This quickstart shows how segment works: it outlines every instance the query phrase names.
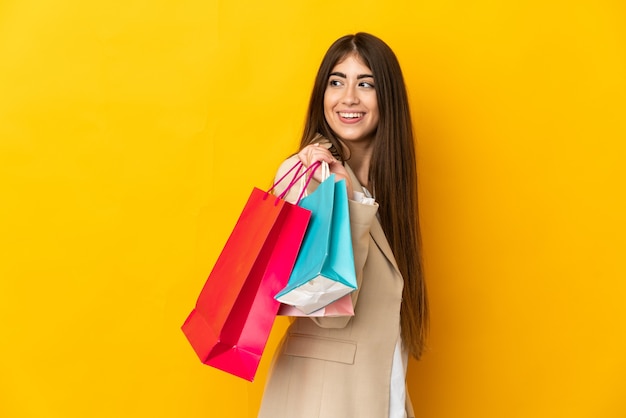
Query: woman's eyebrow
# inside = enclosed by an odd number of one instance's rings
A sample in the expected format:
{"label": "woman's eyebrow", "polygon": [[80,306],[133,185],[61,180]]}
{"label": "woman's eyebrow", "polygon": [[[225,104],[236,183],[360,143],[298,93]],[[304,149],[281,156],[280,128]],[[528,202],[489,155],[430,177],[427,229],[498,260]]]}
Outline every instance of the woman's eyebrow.
{"label": "woman's eyebrow", "polygon": [[[339,72],[333,72],[328,76],[336,76],[342,78],[347,78],[346,74]],[[370,78],[374,78],[374,76],[370,74],[361,74],[357,76],[357,79]]]}

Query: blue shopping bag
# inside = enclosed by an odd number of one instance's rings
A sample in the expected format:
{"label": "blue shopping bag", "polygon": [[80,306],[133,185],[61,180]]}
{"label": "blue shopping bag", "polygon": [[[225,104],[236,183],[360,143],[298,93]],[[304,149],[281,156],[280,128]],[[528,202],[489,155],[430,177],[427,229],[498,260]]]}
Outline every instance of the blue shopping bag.
{"label": "blue shopping bag", "polygon": [[276,300],[299,309],[307,315],[356,290],[357,286],[350,226],[348,202],[345,180],[335,181],[335,174],[331,175],[321,183],[315,191],[301,200],[299,206],[311,211],[311,219],[293,269],[286,287],[275,296]]}

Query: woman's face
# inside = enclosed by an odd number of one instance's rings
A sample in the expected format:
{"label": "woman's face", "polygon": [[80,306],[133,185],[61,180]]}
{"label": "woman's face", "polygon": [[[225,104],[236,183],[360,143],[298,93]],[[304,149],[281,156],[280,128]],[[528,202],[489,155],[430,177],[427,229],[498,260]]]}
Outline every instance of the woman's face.
{"label": "woman's face", "polygon": [[379,115],[375,83],[372,72],[361,60],[356,54],[351,54],[335,65],[329,77],[324,96],[324,113],[327,123],[338,138],[346,142],[367,141],[373,141],[379,119]]}

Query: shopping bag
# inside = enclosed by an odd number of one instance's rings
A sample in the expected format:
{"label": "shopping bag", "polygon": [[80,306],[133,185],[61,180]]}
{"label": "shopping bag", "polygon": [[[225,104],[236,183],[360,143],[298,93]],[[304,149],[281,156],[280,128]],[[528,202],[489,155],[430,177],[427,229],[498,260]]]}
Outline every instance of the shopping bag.
{"label": "shopping bag", "polygon": [[278,313],[279,316],[308,317],[331,317],[354,316],[354,308],[351,295],[349,294],[342,297],[326,306],[319,309],[309,314],[306,314],[299,309],[290,305],[282,304],[280,305]]}
{"label": "shopping bag", "polygon": [[203,363],[251,381],[254,377],[280,304],[273,297],[287,282],[311,216],[308,209],[286,202],[283,197],[296,181],[302,165],[295,165],[291,171],[298,167],[293,179],[282,195],[277,197],[266,191],[254,188],[238,220],[201,291],[195,306],[182,326],[182,330],[198,356]]}
{"label": "shopping bag", "polygon": [[333,173],[318,186],[315,191],[301,200],[299,206],[311,210],[312,216],[287,286],[275,295],[276,299],[282,303],[296,307],[304,313],[309,314],[354,291],[357,287],[350,227],[347,194],[345,180],[335,181],[335,177]]}

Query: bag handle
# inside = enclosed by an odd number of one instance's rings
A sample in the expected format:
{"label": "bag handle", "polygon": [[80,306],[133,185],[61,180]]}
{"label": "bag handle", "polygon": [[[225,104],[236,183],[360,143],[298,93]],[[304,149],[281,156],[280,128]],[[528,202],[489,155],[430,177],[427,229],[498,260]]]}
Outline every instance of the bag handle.
{"label": "bag handle", "polygon": [[324,162],[317,161],[307,168],[303,174],[297,179],[294,179],[294,184],[300,179],[304,182],[304,174],[310,170],[312,171],[306,180],[303,187],[300,192],[297,203],[299,203],[301,199],[305,196],[307,188],[310,182],[313,178],[315,171],[322,164],[322,173],[324,173],[324,166],[325,164],[328,171],[328,164]]}
{"label": "bag handle", "polygon": [[[297,168],[297,169],[290,182],[285,189],[276,199],[283,199],[290,190],[298,181],[302,180],[305,184],[304,188],[300,192],[299,196],[296,202],[297,205],[302,198],[305,191],[312,178],[315,171],[320,165],[319,161],[312,164],[308,167],[301,173],[300,172],[304,166],[302,162],[299,161],[287,171],[281,178],[277,180],[267,192],[269,193],[290,174],[293,170]],[[306,175],[310,172],[310,175]]]}
{"label": "bag handle", "polygon": [[[298,175],[303,165],[301,161],[298,161],[279,179],[273,184],[267,192],[269,193],[288,176],[293,170],[297,168],[297,169],[294,175],[294,180],[297,176],[299,179]],[[292,180],[287,187],[287,190],[291,188],[293,185],[293,179]]]}
{"label": "bag handle", "polygon": [[[329,165],[326,161],[321,161],[321,164],[322,170],[321,175],[322,181],[325,181],[330,176],[330,172]],[[307,188],[310,181],[310,178],[305,184],[304,179],[301,179],[301,197],[305,197],[308,195]],[[320,162],[316,162],[319,164]]]}

